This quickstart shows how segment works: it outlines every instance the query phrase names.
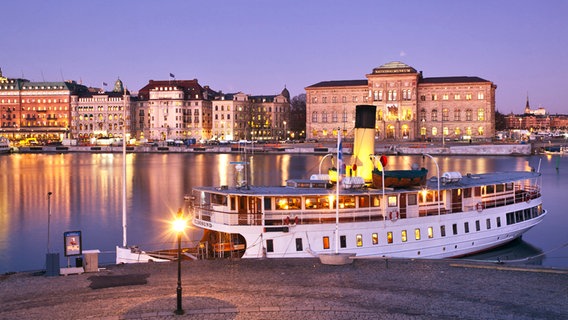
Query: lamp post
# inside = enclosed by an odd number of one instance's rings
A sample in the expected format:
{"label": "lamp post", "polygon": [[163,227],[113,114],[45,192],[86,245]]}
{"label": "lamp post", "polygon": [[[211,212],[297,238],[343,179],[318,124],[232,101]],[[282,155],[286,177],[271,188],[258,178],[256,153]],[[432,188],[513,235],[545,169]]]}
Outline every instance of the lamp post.
{"label": "lamp post", "polygon": [[429,157],[432,161],[433,160],[436,166],[437,172],[437,191],[438,193],[436,201],[437,201],[438,215],[442,214],[441,213],[440,202],[441,193],[440,195],[440,176],[439,167],[437,162],[430,154],[424,153],[421,155]]}
{"label": "lamp post", "polygon": [[177,237],[178,249],[178,253],[177,258],[178,262],[177,279],[177,284],[176,293],[177,297],[176,310],[173,312],[177,315],[183,315],[184,311],[182,307],[182,294],[181,271],[181,237],[186,227],[186,222],[180,209],[177,214],[176,219],[172,222],[173,229],[176,233]]}

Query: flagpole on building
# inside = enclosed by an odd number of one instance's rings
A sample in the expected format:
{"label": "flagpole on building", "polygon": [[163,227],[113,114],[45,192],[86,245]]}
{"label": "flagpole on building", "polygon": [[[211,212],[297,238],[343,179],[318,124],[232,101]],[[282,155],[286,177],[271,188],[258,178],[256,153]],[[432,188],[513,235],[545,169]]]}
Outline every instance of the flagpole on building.
{"label": "flagpole on building", "polygon": [[342,150],[341,135],[340,128],[338,128],[337,149],[338,166],[337,168],[336,191],[336,197],[335,201],[336,209],[336,215],[335,236],[335,253],[338,254],[339,252],[339,193],[343,164],[342,154]]}

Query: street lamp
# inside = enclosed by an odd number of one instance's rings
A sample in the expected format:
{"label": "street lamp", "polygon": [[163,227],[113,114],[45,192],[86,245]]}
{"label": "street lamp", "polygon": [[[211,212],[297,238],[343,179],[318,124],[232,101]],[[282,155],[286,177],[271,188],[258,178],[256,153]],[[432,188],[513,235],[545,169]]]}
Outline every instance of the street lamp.
{"label": "street lamp", "polygon": [[183,315],[184,311],[182,307],[182,295],[181,272],[181,237],[186,227],[186,221],[180,208],[177,214],[176,218],[172,223],[172,227],[174,231],[177,235],[178,249],[177,261],[178,259],[177,286],[176,292],[177,296],[177,306],[174,312],[177,315]]}

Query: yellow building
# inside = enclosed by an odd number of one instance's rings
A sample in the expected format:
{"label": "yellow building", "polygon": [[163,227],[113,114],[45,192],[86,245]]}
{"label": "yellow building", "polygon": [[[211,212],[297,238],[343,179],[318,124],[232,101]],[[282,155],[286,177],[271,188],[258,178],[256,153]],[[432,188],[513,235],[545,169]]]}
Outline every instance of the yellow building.
{"label": "yellow building", "polygon": [[339,128],[347,138],[353,138],[355,114],[355,106],[359,104],[371,104],[377,106],[375,136],[378,141],[408,141],[431,140],[435,141],[450,140],[488,140],[494,136],[495,91],[497,87],[492,82],[476,77],[461,76],[424,78],[422,73],[401,62],[390,62],[374,69],[367,75],[365,80],[353,80],[325,81],[306,87],[306,133],[308,138],[320,140],[334,140]]}

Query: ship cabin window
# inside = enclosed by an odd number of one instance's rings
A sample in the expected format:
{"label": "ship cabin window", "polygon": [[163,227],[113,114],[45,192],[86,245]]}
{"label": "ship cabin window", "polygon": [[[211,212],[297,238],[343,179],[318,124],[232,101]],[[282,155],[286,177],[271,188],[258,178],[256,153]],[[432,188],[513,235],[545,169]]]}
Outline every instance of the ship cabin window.
{"label": "ship cabin window", "polygon": [[392,196],[388,196],[388,206],[391,207],[397,207],[398,205],[397,196],[395,195],[390,195]]}
{"label": "ship cabin window", "polygon": [[275,200],[276,210],[297,210],[301,209],[301,197],[275,197]]}
{"label": "ship cabin window", "polygon": [[424,190],[421,192],[421,196],[419,198],[419,202],[422,203],[427,202],[425,203],[433,202],[437,201],[438,197],[438,192],[434,190]]}
{"label": "ship cabin window", "polygon": [[464,231],[465,233],[469,233],[469,224],[470,223],[466,222],[464,224]]}
{"label": "ship cabin window", "polygon": [[407,197],[407,204],[410,205],[417,205],[417,194],[413,194],[408,194]]}
{"label": "ship cabin window", "polygon": [[211,194],[211,204],[226,205],[227,205],[227,198],[225,195],[219,194]]}
{"label": "ship cabin window", "polygon": [[296,251],[303,251],[303,249],[302,238],[297,238],[295,239],[296,247]]}
{"label": "ship cabin window", "polygon": [[357,247],[362,247],[363,245],[362,235],[361,234],[357,234],[356,237],[356,243]]}
{"label": "ship cabin window", "polygon": [[515,223],[515,221],[514,212],[508,212],[506,215],[506,221],[507,225],[510,225]]}
{"label": "ship cabin window", "polygon": [[273,240],[271,239],[267,239],[266,242],[266,251],[269,252],[274,252]]}
{"label": "ship cabin window", "polygon": [[504,191],[505,189],[504,185],[502,184],[497,184],[496,186],[495,184],[495,189],[496,193],[500,193]]}
{"label": "ship cabin window", "polygon": [[440,226],[440,230],[442,238],[443,237],[447,236],[446,235],[445,225],[441,225],[443,226]]}
{"label": "ship cabin window", "polygon": [[415,231],[415,238],[416,240],[420,240],[421,238],[421,233],[419,228],[416,228]]}
{"label": "ship cabin window", "polygon": [[330,249],[330,238],[328,236],[324,236],[323,239],[323,249]]}
{"label": "ship cabin window", "polygon": [[514,190],[514,183],[507,183],[505,184],[505,188],[507,191],[511,191]]}
{"label": "ship cabin window", "polygon": [[486,185],[488,186],[484,186],[482,190],[482,194],[491,194],[495,193],[495,186],[493,185]]}
{"label": "ship cabin window", "polygon": [[433,227],[428,227],[428,238],[433,238],[434,234],[433,236]]}
{"label": "ship cabin window", "polygon": [[272,199],[269,197],[265,197],[263,198],[264,200],[264,210],[272,210]]}
{"label": "ship cabin window", "polygon": [[402,230],[401,233],[401,238],[402,242],[406,242],[407,240],[407,232],[406,230]]}
{"label": "ship cabin window", "polygon": [[330,207],[329,203],[331,197],[323,196],[325,197],[306,197],[305,200],[305,208],[308,209],[329,209]]}
{"label": "ship cabin window", "polygon": [[496,219],[497,227],[501,227],[501,221],[500,217],[497,217]]}
{"label": "ship cabin window", "polygon": [[478,220],[477,219],[475,223],[476,225],[476,231],[480,231],[480,221]]}
{"label": "ship cabin window", "polygon": [[372,233],[372,243],[373,245],[377,245],[379,243],[378,234],[379,233]]}
{"label": "ship cabin window", "polygon": [[359,208],[364,208],[369,207],[369,197],[365,196],[360,196],[358,199],[358,204]]}
{"label": "ship cabin window", "polygon": [[470,188],[467,188],[463,189],[463,197],[466,198],[471,198],[472,196],[472,189]]}
{"label": "ship cabin window", "polygon": [[458,233],[458,231],[457,224],[453,224],[452,227],[453,235],[457,235]]}
{"label": "ship cabin window", "polygon": [[475,187],[474,190],[474,196],[476,197],[480,197],[481,195],[481,187]]}
{"label": "ship cabin window", "polygon": [[236,209],[237,197],[235,196],[231,196],[230,199],[230,203],[231,211],[235,211]]}
{"label": "ship cabin window", "polygon": [[340,248],[346,248],[347,246],[346,241],[346,237],[345,235],[341,235],[340,238]]}
{"label": "ship cabin window", "polygon": [[381,203],[380,205],[380,196],[378,195],[373,195],[375,196],[371,196],[371,206],[374,207],[380,207]]}
{"label": "ship cabin window", "polygon": [[490,219],[486,219],[486,224],[487,230],[491,229],[491,221]]}
{"label": "ship cabin window", "polygon": [[393,242],[393,233],[391,232],[387,232],[387,243],[392,244]]}
{"label": "ship cabin window", "polygon": [[[340,209],[349,208],[355,208],[355,196],[340,196],[339,199],[339,207]],[[333,208],[335,209],[336,205],[336,203],[334,200],[332,203]]]}

